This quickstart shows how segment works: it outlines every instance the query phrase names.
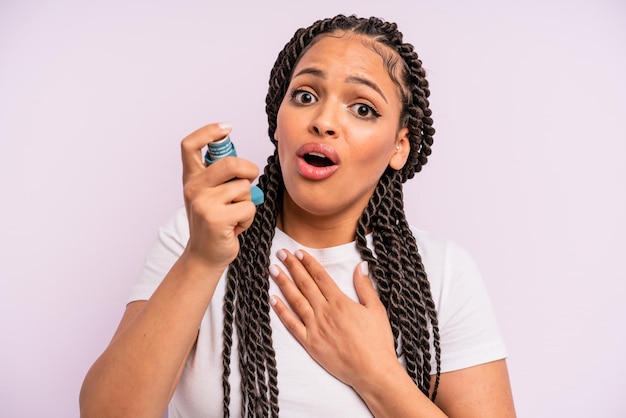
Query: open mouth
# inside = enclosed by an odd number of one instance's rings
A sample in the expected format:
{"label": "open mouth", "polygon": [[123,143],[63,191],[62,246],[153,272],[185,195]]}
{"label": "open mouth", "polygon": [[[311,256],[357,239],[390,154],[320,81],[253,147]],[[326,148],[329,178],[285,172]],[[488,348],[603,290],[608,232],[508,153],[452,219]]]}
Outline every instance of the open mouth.
{"label": "open mouth", "polygon": [[315,181],[324,180],[333,175],[340,168],[340,160],[339,156],[335,150],[331,145],[317,142],[308,142],[299,147],[296,153],[297,157],[297,170],[304,178]]}
{"label": "open mouth", "polygon": [[312,152],[304,155],[303,157],[306,162],[311,165],[315,167],[326,167],[334,165],[333,161],[332,161],[324,155],[320,153]]}

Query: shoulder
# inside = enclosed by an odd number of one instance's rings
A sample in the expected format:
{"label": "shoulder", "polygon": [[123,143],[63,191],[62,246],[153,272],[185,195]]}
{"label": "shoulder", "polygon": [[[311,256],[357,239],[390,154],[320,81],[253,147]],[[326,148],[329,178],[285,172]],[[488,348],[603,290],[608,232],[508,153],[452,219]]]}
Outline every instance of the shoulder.
{"label": "shoulder", "polygon": [[129,302],[149,299],[155,290],[176,261],[183,252],[187,244],[189,237],[189,230],[185,208],[183,206],[173,214],[158,230],[157,236],[146,256],[137,280],[131,290]]}
{"label": "shoulder", "polygon": [[467,250],[452,239],[439,235],[411,226],[411,230],[416,240],[418,250],[427,273],[431,277],[445,276],[450,278],[454,278],[461,272],[478,274],[478,270],[475,262],[473,258]]}
{"label": "shoulder", "polygon": [[438,314],[443,372],[461,369],[505,358],[507,354],[481,273],[472,256],[461,246],[453,240],[417,229],[412,228],[431,288],[431,292]]}
{"label": "shoulder", "polygon": [[419,253],[426,273],[431,286],[431,291],[436,302],[443,303],[454,294],[460,292],[467,297],[475,296],[475,294],[483,291],[484,287],[483,279],[479,268],[471,254],[463,247],[452,239],[416,228],[410,227],[415,237]]}

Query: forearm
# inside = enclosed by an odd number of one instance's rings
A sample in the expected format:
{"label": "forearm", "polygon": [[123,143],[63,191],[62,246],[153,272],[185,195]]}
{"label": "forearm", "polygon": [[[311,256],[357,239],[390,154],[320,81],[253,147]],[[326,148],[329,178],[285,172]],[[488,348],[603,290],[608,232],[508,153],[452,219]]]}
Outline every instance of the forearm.
{"label": "forearm", "polygon": [[212,269],[183,255],[173,267],[150,299],[133,318],[122,324],[107,349],[94,364],[86,376],[80,396],[81,417],[109,417],[122,416],[145,417],[161,417],[179,377],[180,371],[196,339],[199,326],[223,269]]}
{"label": "forearm", "polygon": [[378,418],[389,417],[398,418],[447,417],[428,397],[424,395],[402,367],[399,364],[377,378],[365,379],[356,389],[374,416]]}

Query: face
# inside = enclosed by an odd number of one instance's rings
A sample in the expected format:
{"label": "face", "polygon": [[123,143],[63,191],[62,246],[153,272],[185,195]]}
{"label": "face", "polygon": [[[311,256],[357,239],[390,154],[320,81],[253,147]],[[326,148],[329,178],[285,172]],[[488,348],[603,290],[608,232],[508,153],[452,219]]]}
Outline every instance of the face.
{"label": "face", "polygon": [[381,56],[360,36],[352,34],[323,36],[305,52],[295,68],[288,90],[279,109],[275,136],[285,184],[285,208],[293,207],[308,215],[321,216],[350,216],[358,218],[369,200],[381,176],[389,165],[396,170],[404,166],[409,150],[408,129],[399,127],[401,107],[399,88],[392,80]]}

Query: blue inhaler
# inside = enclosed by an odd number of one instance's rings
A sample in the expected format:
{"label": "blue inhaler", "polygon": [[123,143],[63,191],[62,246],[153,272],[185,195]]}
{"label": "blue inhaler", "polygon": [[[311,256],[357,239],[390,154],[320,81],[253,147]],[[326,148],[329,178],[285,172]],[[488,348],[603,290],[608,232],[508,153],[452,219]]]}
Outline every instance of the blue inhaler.
{"label": "blue inhaler", "polygon": [[[209,143],[204,159],[207,166],[212,164],[221,158],[228,156],[237,156],[235,148],[228,134],[226,137],[220,140]],[[264,202],[264,195],[262,190],[256,186],[251,186],[251,197],[252,201],[256,206]]]}

